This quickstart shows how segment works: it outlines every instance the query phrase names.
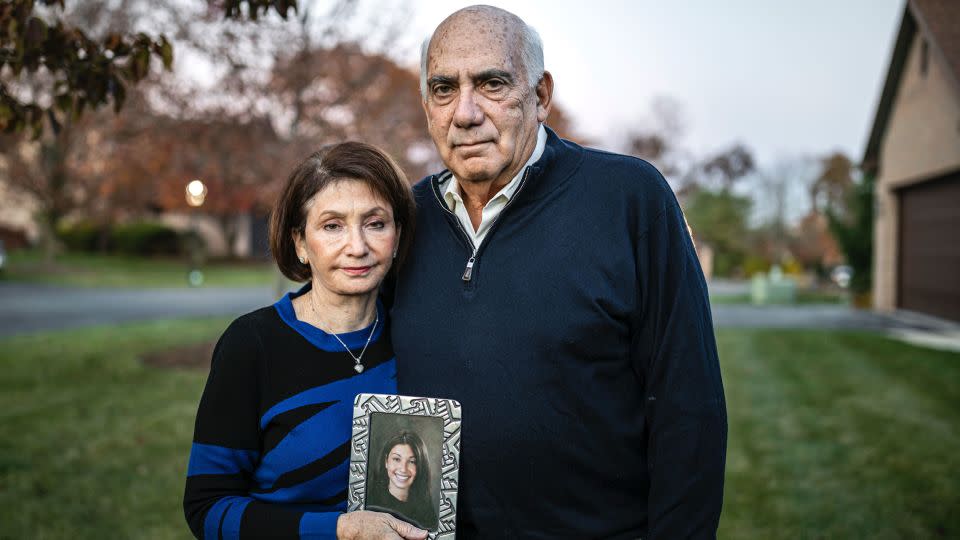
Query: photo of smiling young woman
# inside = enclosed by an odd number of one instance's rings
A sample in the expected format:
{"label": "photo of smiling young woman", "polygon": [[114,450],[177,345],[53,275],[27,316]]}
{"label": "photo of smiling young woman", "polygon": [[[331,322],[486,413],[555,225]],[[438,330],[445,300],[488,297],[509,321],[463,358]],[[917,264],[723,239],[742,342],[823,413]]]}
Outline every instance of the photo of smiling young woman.
{"label": "photo of smiling young woman", "polygon": [[436,530],[438,523],[441,448],[443,437],[443,419],[432,417],[377,413],[370,416],[370,451],[368,457],[365,509],[387,512],[427,530]]}

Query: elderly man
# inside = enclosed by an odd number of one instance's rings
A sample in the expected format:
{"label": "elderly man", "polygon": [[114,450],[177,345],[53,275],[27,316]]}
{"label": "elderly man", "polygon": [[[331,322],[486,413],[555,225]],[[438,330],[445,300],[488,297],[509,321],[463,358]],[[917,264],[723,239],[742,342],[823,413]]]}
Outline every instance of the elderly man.
{"label": "elderly man", "polygon": [[403,394],[457,398],[463,407],[457,538],[714,538],[721,508],[726,435],[725,404],[705,283],[682,213],[670,188],[655,168],[639,159],[584,148],[561,139],[543,124],[551,108],[554,80],[543,68],[542,46],[536,33],[515,15],[486,5],[461,9],[441,23],[424,48],[421,83],[429,131],[448,170],[423,180],[414,188],[419,208],[416,239],[394,293],[392,338],[398,360],[398,385]]}

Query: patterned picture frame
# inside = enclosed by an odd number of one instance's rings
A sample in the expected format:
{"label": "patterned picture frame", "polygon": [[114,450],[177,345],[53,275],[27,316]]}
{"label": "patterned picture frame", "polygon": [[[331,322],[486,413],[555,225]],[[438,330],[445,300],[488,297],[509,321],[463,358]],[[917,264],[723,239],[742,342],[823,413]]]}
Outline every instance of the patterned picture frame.
{"label": "patterned picture frame", "polygon": [[371,443],[385,438],[385,434],[376,433],[378,423],[375,417],[381,414],[379,426],[393,425],[393,419],[405,425],[418,419],[409,417],[431,417],[439,420],[442,430],[428,439],[435,440],[439,448],[427,449],[431,452],[439,452],[439,492],[434,509],[437,519],[436,528],[429,528],[429,540],[451,540],[455,539],[457,497],[459,469],[461,409],[457,400],[447,399],[378,394],[359,394],[354,401],[348,495],[348,512],[367,508],[368,494],[369,460],[379,452],[376,447],[371,448]]}

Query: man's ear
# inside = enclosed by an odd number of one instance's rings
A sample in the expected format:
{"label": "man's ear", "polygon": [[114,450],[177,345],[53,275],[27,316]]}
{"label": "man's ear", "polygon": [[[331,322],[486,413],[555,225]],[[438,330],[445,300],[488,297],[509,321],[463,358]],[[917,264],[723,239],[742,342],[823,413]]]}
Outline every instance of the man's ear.
{"label": "man's ear", "polygon": [[425,97],[421,99],[421,104],[427,123],[429,129],[430,121],[430,116],[428,108],[428,98]]}
{"label": "man's ear", "polygon": [[537,118],[540,123],[544,122],[549,115],[552,104],[552,96],[554,88],[554,83],[552,75],[549,71],[544,71],[543,75],[537,84],[535,90],[538,99],[537,108]]}

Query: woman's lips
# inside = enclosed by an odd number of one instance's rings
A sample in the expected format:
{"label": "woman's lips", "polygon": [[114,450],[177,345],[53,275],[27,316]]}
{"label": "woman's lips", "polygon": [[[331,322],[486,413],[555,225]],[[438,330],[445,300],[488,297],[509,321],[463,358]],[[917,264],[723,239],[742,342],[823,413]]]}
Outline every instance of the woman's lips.
{"label": "woman's lips", "polygon": [[361,267],[342,267],[341,270],[350,275],[359,276],[364,275],[369,272],[372,267],[370,266],[363,266]]}

